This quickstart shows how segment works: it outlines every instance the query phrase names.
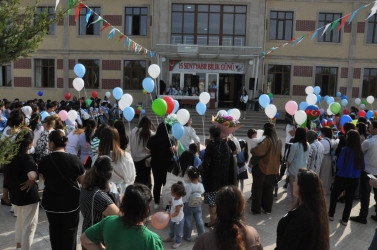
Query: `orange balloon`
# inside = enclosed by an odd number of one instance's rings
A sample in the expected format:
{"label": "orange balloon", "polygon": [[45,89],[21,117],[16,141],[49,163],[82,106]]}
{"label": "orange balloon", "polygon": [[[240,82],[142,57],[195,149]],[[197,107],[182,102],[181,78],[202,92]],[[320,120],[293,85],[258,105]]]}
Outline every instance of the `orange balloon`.
{"label": "orange balloon", "polygon": [[151,222],[153,227],[157,229],[163,229],[169,224],[170,218],[169,214],[165,212],[156,212],[151,218]]}

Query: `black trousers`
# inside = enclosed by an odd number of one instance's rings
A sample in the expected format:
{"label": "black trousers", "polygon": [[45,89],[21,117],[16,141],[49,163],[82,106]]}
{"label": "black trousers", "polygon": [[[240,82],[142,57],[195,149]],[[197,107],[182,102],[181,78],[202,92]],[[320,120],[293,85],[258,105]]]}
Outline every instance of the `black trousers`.
{"label": "black trousers", "polygon": [[69,213],[54,213],[46,212],[49,223],[49,229],[50,239],[52,250],[76,250],[77,240],[77,235],[79,220],[79,210]]}
{"label": "black trousers", "polygon": [[145,160],[141,160],[143,161],[134,162],[136,170],[136,176],[135,183],[138,183],[146,185],[150,190],[152,186],[151,183],[151,167],[146,167],[145,162]]}
{"label": "black trousers", "polygon": [[160,200],[161,189],[164,184],[165,186],[166,182],[167,168],[168,162],[164,163],[160,162],[161,163],[153,164],[152,165],[152,170],[154,181],[153,193],[154,199],[156,204],[159,204]]}
{"label": "black trousers", "polygon": [[[363,218],[367,218],[369,208],[370,198],[371,187],[369,183],[369,178],[367,175],[368,173],[364,171],[361,173],[360,180],[360,199],[361,207],[359,216]],[[377,189],[375,188],[373,188],[374,194],[374,199],[376,202],[377,204]],[[377,206],[375,209],[377,215]]]}
{"label": "black trousers", "polygon": [[345,204],[343,212],[342,219],[344,222],[348,222],[352,207],[353,200],[353,196],[358,184],[359,180],[358,178],[345,178],[337,176],[336,175],[335,179],[331,193],[330,201],[329,214],[330,217],[333,217],[335,212],[338,197],[343,191],[347,192],[345,194]]}
{"label": "black trousers", "polygon": [[267,175],[263,174],[259,167],[260,166],[254,166],[252,172],[253,177],[252,190],[252,200],[251,211],[254,213],[260,213],[262,209],[267,212],[271,212],[273,203],[273,193],[276,175]]}

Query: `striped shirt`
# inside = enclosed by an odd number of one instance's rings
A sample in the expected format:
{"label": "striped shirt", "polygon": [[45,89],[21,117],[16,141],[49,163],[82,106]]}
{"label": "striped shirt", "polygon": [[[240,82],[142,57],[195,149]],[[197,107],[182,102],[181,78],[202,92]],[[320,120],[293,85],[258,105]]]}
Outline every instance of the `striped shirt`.
{"label": "striped shirt", "polygon": [[93,155],[93,156],[98,155],[98,151],[100,142],[100,139],[97,137],[95,137],[90,143],[90,147],[92,151]]}

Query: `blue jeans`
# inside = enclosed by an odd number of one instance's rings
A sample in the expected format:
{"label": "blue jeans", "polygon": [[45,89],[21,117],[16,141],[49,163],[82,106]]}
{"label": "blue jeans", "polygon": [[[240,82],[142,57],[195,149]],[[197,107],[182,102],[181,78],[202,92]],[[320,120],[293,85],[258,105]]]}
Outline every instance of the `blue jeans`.
{"label": "blue jeans", "polygon": [[184,223],[183,236],[186,240],[191,238],[192,228],[193,216],[195,220],[198,233],[199,236],[204,233],[204,225],[202,217],[202,210],[200,206],[198,207],[189,207],[188,203],[184,203],[184,214],[185,218]]}
{"label": "blue jeans", "polygon": [[377,228],[376,228],[374,236],[370,246],[369,245],[369,249],[367,250],[373,250],[377,249]]}
{"label": "blue jeans", "polygon": [[175,235],[175,243],[181,243],[182,241],[183,230],[185,218],[184,218],[178,223],[171,221],[170,222],[170,228],[169,237],[173,239]]}

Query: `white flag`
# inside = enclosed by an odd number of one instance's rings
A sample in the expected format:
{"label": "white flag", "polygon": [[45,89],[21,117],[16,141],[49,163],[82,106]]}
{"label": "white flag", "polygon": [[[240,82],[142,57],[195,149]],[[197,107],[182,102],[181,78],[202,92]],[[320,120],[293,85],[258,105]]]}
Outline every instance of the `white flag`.
{"label": "white flag", "polygon": [[321,36],[323,36],[329,27],[332,23],[328,23],[325,27],[325,28]]}
{"label": "white flag", "polygon": [[371,17],[376,14],[377,10],[377,2],[376,0],[373,7],[372,7],[370,15],[365,19],[367,20]]}
{"label": "white flag", "polygon": [[56,0],[56,1],[55,12],[57,8],[57,7],[59,4],[60,0]]}

